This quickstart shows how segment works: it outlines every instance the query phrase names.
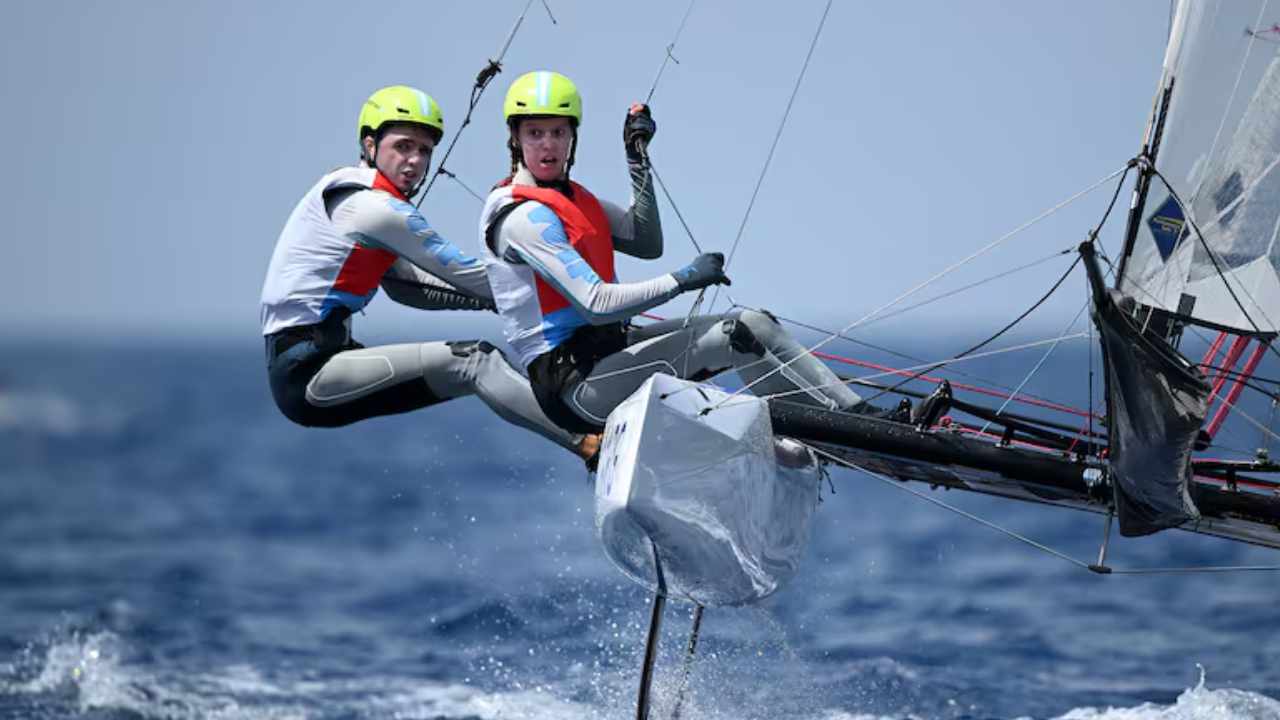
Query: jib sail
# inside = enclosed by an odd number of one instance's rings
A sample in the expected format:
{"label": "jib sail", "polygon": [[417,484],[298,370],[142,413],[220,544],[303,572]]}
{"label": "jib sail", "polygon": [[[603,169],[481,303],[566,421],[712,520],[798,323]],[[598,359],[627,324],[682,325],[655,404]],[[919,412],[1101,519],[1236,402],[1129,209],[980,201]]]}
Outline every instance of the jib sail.
{"label": "jib sail", "polygon": [[[1174,192],[1154,178],[1118,287],[1140,303],[1242,333],[1273,333],[1280,329],[1280,41],[1280,3],[1263,0],[1183,0],[1176,5],[1161,81],[1161,92],[1167,91],[1168,107],[1155,166]],[[1202,231],[1204,242],[1194,235],[1191,220]]]}

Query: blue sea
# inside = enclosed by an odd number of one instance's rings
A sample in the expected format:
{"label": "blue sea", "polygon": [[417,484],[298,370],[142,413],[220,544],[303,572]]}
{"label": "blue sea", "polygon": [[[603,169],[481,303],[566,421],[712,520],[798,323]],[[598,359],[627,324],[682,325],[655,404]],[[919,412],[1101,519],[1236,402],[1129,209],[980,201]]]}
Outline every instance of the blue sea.
{"label": "blue sea", "polygon": [[[609,564],[595,538],[592,489],[581,463],[539,438],[503,424],[474,398],[332,431],[290,425],[271,404],[258,341],[21,341],[5,339],[0,367],[0,718],[390,719],[633,718],[650,597]],[[863,474],[836,469],[816,515],[809,550],[797,578],[759,607],[707,610],[682,719],[1051,718],[1127,720],[1280,718],[1280,576],[1272,572],[1098,577]],[[933,496],[1086,561],[1095,558],[1104,528],[1099,516],[936,490]],[[1109,561],[1117,567],[1280,564],[1280,552],[1175,531],[1154,538],[1111,541]],[[672,603],[664,624],[652,718],[671,716],[692,607]],[[1059,384],[1078,359],[1046,367],[1046,385]]]}

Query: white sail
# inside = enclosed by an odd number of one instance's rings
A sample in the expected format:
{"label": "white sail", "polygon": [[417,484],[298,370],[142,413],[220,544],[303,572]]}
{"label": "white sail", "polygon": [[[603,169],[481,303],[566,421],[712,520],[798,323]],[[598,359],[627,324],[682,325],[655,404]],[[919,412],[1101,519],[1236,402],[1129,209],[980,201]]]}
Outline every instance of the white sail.
{"label": "white sail", "polygon": [[[1192,317],[1245,332],[1280,330],[1280,130],[1280,0],[1182,0],[1176,9],[1160,87],[1172,87],[1170,106],[1155,165],[1186,205],[1180,207],[1159,178],[1153,178],[1134,247],[1120,289],[1143,303],[1175,312],[1188,298],[1193,300]],[[1188,217],[1200,228],[1205,244],[1196,237]]]}

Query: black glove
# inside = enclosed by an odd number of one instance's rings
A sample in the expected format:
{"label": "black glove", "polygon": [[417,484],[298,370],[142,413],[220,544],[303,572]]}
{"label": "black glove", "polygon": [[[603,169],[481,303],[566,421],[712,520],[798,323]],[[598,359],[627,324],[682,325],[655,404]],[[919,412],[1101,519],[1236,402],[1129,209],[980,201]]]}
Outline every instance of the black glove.
{"label": "black glove", "polygon": [[628,163],[639,163],[644,161],[648,144],[656,132],[656,124],[647,105],[640,103],[635,103],[630,107],[624,122],[623,137]]}
{"label": "black glove", "polygon": [[682,292],[704,288],[711,285],[731,285],[731,281],[724,273],[724,254],[717,252],[701,254],[689,265],[673,273],[679,287]]}

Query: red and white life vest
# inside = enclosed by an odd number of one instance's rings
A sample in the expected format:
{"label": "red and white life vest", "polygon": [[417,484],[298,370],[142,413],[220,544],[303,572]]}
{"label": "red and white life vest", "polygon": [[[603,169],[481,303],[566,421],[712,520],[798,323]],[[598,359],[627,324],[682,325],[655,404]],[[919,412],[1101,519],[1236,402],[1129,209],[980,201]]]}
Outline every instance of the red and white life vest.
{"label": "red and white life vest", "polygon": [[568,339],[576,329],[589,324],[562,294],[525,264],[508,263],[496,256],[487,241],[490,226],[513,204],[536,201],[550,209],[562,224],[569,243],[604,282],[615,282],[614,251],[609,221],[599,201],[583,186],[571,181],[572,197],[552,188],[513,184],[509,182],[491,191],[485,205],[480,225],[480,237],[490,284],[496,305],[506,321],[506,337],[525,367],[540,355],[553,349]]}
{"label": "red and white life vest", "polygon": [[375,295],[382,277],[396,260],[396,255],[384,249],[369,247],[339,233],[325,209],[325,195],[343,188],[376,189],[406,201],[406,197],[381,173],[370,167],[346,167],[323,176],[295,206],[278,239],[262,290],[260,316],[263,334],[268,335],[286,328],[318,323],[337,307],[344,307],[353,312],[361,310]]}

